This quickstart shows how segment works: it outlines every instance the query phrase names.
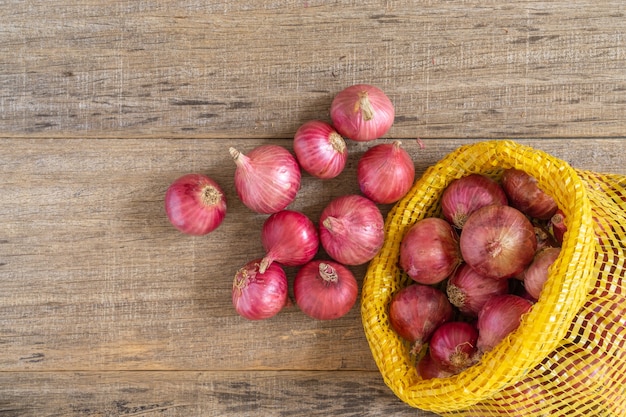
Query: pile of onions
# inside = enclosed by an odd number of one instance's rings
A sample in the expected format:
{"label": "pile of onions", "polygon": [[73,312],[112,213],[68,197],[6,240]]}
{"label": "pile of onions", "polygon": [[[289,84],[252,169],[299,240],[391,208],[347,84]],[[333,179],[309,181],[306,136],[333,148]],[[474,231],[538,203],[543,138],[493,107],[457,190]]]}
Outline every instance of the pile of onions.
{"label": "pile of onions", "polygon": [[300,187],[301,173],[297,160],[287,149],[277,145],[262,145],[255,148],[246,155],[231,146],[229,151],[236,165],[235,176],[235,188],[238,196],[245,205],[252,210],[262,214],[271,214],[284,209],[293,202]]}
{"label": "pile of onions", "polygon": [[[481,174],[470,174],[453,181],[441,194],[441,217],[428,217],[418,220],[408,228],[400,243],[399,265],[403,273],[415,281],[393,296],[389,306],[390,326],[411,345],[411,353],[417,355],[416,368],[422,379],[441,378],[458,373],[480,360],[482,355],[494,348],[516,330],[539,296],[549,276],[550,267],[559,257],[562,238],[559,234],[563,224],[562,212],[552,207],[551,198],[536,187],[537,181],[524,172],[504,170],[509,182],[523,178],[523,184],[518,183],[518,187],[535,196],[537,205],[525,204],[524,212],[513,206],[514,201],[519,207],[520,195],[504,188],[502,183]],[[431,289],[430,300],[418,299],[413,292],[424,287]],[[453,309],[452,315],[448,316],[446,303],[442,303],[440,288],[445,288],[446,301]],[[446,319],[428,320],[423,316],[438,311]],[[399,302],[410,298],[405,294],[412,294],[411,302]],[[529,213],[538,214],[534,218]]]}
{"label": "pile of onions", "polygon": [[346,88],[338,93],[332,101],[330,109],[330,115],[333,125],[342,136],[357,141],[369,141],[377,139],[385,135],[392,125],[395,117],[395,110],[393,104],[384,92],[375,86],[364,84],[358,84]]}
{"label": "pile of onions", "polygon": [[359,195],[345,195],[333,199],[323,210],[319,222],[321,243],[325,251],[335,260],[346,265],[358,265],[368,262],[378,253],[384,242],[384,219],[378,207],[371,200]]}
{"label": "pile of onions", "polygon": [[368,149],[359,160],[357,168],[357,179],[361,192],[367,197],[376,203],[383,204],[393,203],[405,196],[413,184],[415,173],[414,163],[409,154],[401,146],[400,140],[392,143],[385,143],[376,145]]}
{"label": "pile of onions", "polygon": [[216,229],[223,221],[227,212],[226,198],[222,189],[216,181],[202,174],[187,174],[177,179],[168,187],[165,197],[165,210],[170,223],[177,229],[183,233],[191,235],[205,235]]}

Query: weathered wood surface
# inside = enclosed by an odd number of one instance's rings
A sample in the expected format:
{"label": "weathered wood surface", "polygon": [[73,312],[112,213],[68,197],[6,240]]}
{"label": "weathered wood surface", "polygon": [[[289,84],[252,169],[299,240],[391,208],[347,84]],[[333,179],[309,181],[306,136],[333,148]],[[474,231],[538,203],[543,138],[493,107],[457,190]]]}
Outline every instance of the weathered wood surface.
{"label": "weathered wood surface", "polygon": [[0,129],[10,136],[109,137],[129,136],[232,137],[290,137],[301,121],[325,114],[333,94],[353,82],[373,82],[387,91],[397,107],[398,116],[390,137],[580,137],[621,136],[626,128],[625,34],[624,1],[618,0],[569,2],[435,1],[260,1],[250,2],[175,0],[152,2],[79,0],[30,1],[10,0],[0,6]]}
{"label": "weathered wood surface", "polygon": [[[0,283],[0,416],[73,416],[164,415],[171,416],[402,415],[426,417],[433,414],[408,408],[384,384],[370,355],[357,308],[334,322],[315,322],[293,307],[264,322],[249,322],[237,316],[230,302],[232,276],[243,263],[264,253],[258,236],[265,216],[253,214],[239,202],[233,188],[234,165],[227,151],[230,145],[246,150],[267,142],[290,147],[294,130],[307,119],[326,118],[333,94],[356,81],[381,85],[396,104],[396,121],[387,138],[400,138],[415,160],[418,175],[460,145],[489,138],[514,138],[565,159],[577,168],[626,174],[625,141],[626,87],[624,6],[621,1],[544,2],[332,2],[312,1],[200,2],[195,0],[151,2],[46,1],[5,1],[0,4]],[[217,179],[228,194],[229,210],[224,224],[208,237],[190,237],[176,232],[166,220],[162,200],[170,181],[187,172],[203,172]],[[331,197],[359,191],[354,179],[357,157],[372,144],[350,143],[350,163],[340,178],[322,182],[304,174],[301,192],[292,207],[316,219]],[[361,282],[366,266],[352,268]]]}

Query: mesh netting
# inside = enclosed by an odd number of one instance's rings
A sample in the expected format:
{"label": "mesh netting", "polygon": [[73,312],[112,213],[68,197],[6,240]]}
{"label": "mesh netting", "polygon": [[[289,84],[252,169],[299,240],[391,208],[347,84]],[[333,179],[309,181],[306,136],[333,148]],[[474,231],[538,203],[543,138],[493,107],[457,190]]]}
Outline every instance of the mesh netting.
{"label": "mesh netting", "polygon": [[[363,284],[361,309],[363,325],[372,354],[385,382],[400,399],[411,406],[448,416],[612,416],[626,416],[626,267],[626,177],[576,170],[563,161],[541,151],[509,141],[489,141],[461,147],[427,170],[405,197],[394,206],[386,220],[386,241],[379,254],[371,261]],[[410,346],[391,329],[388,319],[388,306],[392,296],[413,281],[398,267],[400,243],[406,231],[419,219],[441,215],[440,196],[451,181],[472,173],[482,173],[499,180],[503,169],[520,168],[537,179],[540,187],[553,197],[565,215],[567,229],[559,257],[552,266],[539,300],[524,318],[519,328],[493,350],[485,354],[480,362],[461,373],[448,378],[422,380],[415,368],[416,358],[409,353]]]}

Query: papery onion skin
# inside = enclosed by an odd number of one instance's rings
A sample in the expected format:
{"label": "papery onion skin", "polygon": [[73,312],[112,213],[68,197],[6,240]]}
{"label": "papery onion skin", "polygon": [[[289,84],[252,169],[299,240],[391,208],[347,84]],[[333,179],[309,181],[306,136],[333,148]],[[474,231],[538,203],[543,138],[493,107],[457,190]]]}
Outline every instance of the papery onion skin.
{"label": "papery onion skin", "polygon": [[355,141],[369,141],[377,139],[385,135],[392,125],[395,117],[395,110],[391,101],[382,90],[377,87],[366,84],[357,84],[346,88],[338,93],[331,102],[330,115],[333,125],[341,135]]}
{"label": "papery onion skin", "polygon": [[565,224],[565,215],[563,211],[559,209],[557,209],[556,213],[551,217],[550,222],[550,226],[549,226],[556,241],[560,245],[562,245],[565,232],[568,230]]}
{"label": "papery onion skin", "polygon": [[235,178],[235,187],[239,198],[249,209],[262,214],[271,214],[284,209],[293,202],[300,187],[301,177],[301,170],[296,159],[286,148],[276,145],[260,145],[245,155],[233,147],[228,150],[236,163]]}
{"label": "papery onion skin", "polygon": [[462,229],[468,216],[476,210],[482,207],[494,204],[503,205],[508,204],[508,200],[500,184],[491,178],[481,174],[474,173],[457,179],[451,182],[446,188],[442,194],[441,202],[442,210],[445,219],[459,229]]}
{"label": "papery onion skin", "polygon": [[165,208],[168,219],[172,225],[182,233],[198,236],[208,234],[217,228],[224,220],[227,210],[227,204],[224,192],[216,181],[202,174],[193,173],[184,175],[175,180],[167,189],[165,197]]}
{"label": "papery onion skin", "polygon": [[457,373],[472,365],[476,357],[478,333],[477,329],[470,323],[459,321],[449,321],[439,326],[433,333],[430,339],[429,346],[429,352],[432,359],[443,367],[455,373]]}
{"label": "papery onion skin", "polygon": [[366,197],[379,204],[388,204],[396,202],[408,192],[413,184],[415,176],[415,170],[413,160],[406,150],[402,148],[399,140],[392,143],[386,143],[375,145],[367,150],[358,161],[357,170],[357,181],[361,191]]}
{"label": "papery onion skin", "polygon": [[285,271],[278,263],[272,263],[264,273],[260,273],[259,268],[261,259],[257,259],[247,263],[236,272],[232,288],[232,302],[238,314],[247,319],[252,320],[261,320],[270,318],[276,315],[287,304],[288,298],[288,283]]}
{"label": "papery onion skin", "polygon": [[448,297],[451,303],[457,307],[461,313],[469,316],[476,317],[486,302],[491,298],[498,295],[506,294],[509,290],[509,282],[506,280],[502,280],[485,277],[479,274],[467,264],[462,264],[448,280],[446,289]]}
{"label": "papery onion skin", "polygon": [[442,378],[454,375],[455,373],[447,369],[442,366],[437,361],[433,360],[430,354],[425,354],[418,362],[416,366],[418,374],[425,380],[436,378]]}
{"label": "papery onion skin", "polygon": [[523,171],[518,169],[511,168],[504,171],[501,180],[502,186],[509,200],[509,204],[529,216],[537,219],[548,220],[553,216],[557,209],[556,203],[552,197],[539,188],[536,178]]}
{"label": "papery onion skin", "polygon": [[550,266],[554,263],[560,254],[560,248],[556,247],[547,247],[537,252],[532,262],[521,275],[521,279],[527,292],[534,300],[538,300],[544,285],[547,280]]}
{"label": "papery onion skin", "polygon": [[418,354],[437,327],[453,318],[453,308],[446,296],[442,291],[430,286],[415,283],[403,288],[393,295],[389,307],[389,320],[391,328],[402,338],[411,343],[411,353]]}
{"label": "papery onion skin", "polygon": [[305,123],[299,127],[294,136],[293,146],[296,157],[302,169],[311,175],[321,179],[329,179],[334,178],[340,174],[345,167],[348,156],[348,151],[344,140],[338,132],[329,124],[320,120],[312,120]]}
{"label": "papery onion skin", "polygon": [[435,284],[440,282],[451,275],[462,261],[457,234],[449,223],[441,218],[430,217],[419,220],[409,228],[402,240],[400,247],[400,267],[415,281],[422,284]]}
{"label": "papery onion skin", "polygon": [[506,294],[494,297],[487,301],[479,313],[477,324],[479,335],[477,342],[478,351],[482,353],[490,351],[503,340],[512,332],[516,330],[520,325],[522,316],[532,309],[532,302],[516,295],[510,294]]}
{"label": "papery onion skin", "polygon": [[331,258],[344,265],[358,265],[368,262],[378,253],[384,242],[384,220],[380,211],[375,203],[365,197],[354,194],[349,194],[333,199],[324,209],[320,217],[319,226],[319,235],[322,246]]}
{"label": "papery onion skin", "polygon": [[266,253],[260,265],[260,272],[263,273],[272,262],[276,261],[285,266],[300,266],[312,260],[318,251],[319,245],[319,236],[315,224],[303,213],[292,210],[282,210],[269,216],[263,223],[261,234],[261,240]]}
{"label": "papery onion skin", "polygon": [[525,215],[513,207],[502,205],[492,205],[478,209],[468,217],[460,237],[460,247],[463,259],[478,273],[487,277],[498,279],[507,279],[521,273],[532,260],[537,248],[537,242],[534,227]]}
{"label": "papery onion skin", "polygon": [[339,263],[329,260],[312,260],[300,268],[295,276],[293,286],[294,296],[296,303],[305,314],[312,318],[319,320],[333,320],[344,316],[350,311],[356,302],[358,293],[358,283],[350,270]]}

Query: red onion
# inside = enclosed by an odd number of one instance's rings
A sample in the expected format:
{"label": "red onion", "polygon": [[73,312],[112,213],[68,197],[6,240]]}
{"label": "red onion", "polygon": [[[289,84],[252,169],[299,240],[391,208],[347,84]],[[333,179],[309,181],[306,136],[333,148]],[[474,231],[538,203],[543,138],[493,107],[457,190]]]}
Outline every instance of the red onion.
{"label": "red onion", "polygon": [[479,313],[478,318],[477,326],[479,334],[477,345],[479,352],[486,352],[492,349],[503,340],[512,332],[519,327],[522,315],[526,313],[531,309],[532,305],[530,301],[516,295],[510,294],[506,294],[493,297],[487,301]]}
{"label": "red onion", "polygon": [[277,145],[261,145],[251,151],[245,156],[232,146],[229,151],[236,164],[235,179],[235,186],[238,196],[245,205],[252,210],[264,214],[269,214],[277,212],[287,207],[295,198],[300,187],[301,173],[297,160],[287,149]]}
{"label": "red onion", "polygon": [[463,263],[448,280],[446,291],[449,299],[452,304],[459,308],[460,312],[470,316],[476,316],[487,301],[494,296],[504,294],[509,291],[509,282],[505,280],[494,279],[485,277],[479,274],[468,265]]}
{"label": "red onion", "polygon": [[191,235],[204,235],[216,229],[222,222],[226,214],[227,207],[225,194],[217,183],[213,179],[201,174],[187,174],[177,179],[168,187],[165,197],[165,210],[170,223],[181,232]]}
{"label": "red onion", "polygon": [[336,198],[327,205],[322,212],[320,219],[320,241],[325,251],[335,260],[346,265],[358,265],[369,261],[375,256],[383,245],[384,237],[384,220],[379,209],[371,200],[359,195],[345,195]]}
{"label": "red onion", "polygon": [[525,288],[528,293],[534,300],[538,300],[542,289],[548,277],[548,269],[556,260],[560,253],[560,248],[552,247],[548,247],[537,252],[532,262],[521,275],[522,280]]}
{"label": "red onion", "polygon": [[521,273],[532,260],[536,250],[537,244],[534,228],[532,224],[523,213],[513,207],[502,205],[491,205],[479,209],[468,217],[460,237],[460,246],[463,259],[480,274],[490,278],[503,279],[509,278]]}
{"label": "red onion", "polygon": [[287,304],[288,284],[285,271],[276,263],[271,264],[264,273],[259,272],[260,258],[249,262],[238,270],[234,278],[232,289],[232,300],[236,311],[243,317],[252,320],[258,320],[270,318],[275,315]]}
{"label": "red onion", "polygon": [[344,266],[336,262],[319,260],[313,260],[300,268],[294,280],[293,287],[296,303],[303,312],[314,319],[323,320],[330,320],[339,318],[348,313],[357,300],[358,284],[352,272]]}
{"label": "red onion", "polygon": [[568,230],[564,222],[565,216],[562,210],[557,209],[556,213],[551,217],[550,222],[550,228],[555,239],[560,246],[563,242],[564,233]]}
{"label": "red onion", "polygon": [[437,361],[433,360],[430,354],[425,354],[418,362],[416,366],[419,375],[425,380],[436,378],[442,378],[454,375],[455,373],[445,368],[439,363]]}
{"label": "red onion", "polygon": [[392,329],[401,337],[411,343],[411,352],[415,354],[419,353],[437,327],[453,318],[453,309],[445,294],[436,288],[419,284],[412,284],[400,290],[392,297],[389,308],[389,319]]}
{"label": "red onion", "polygon": [[450,224],[441,218],[429,217],[417,221],[406,233],[402,240],[400,248],[400,267],[415,281],[422,284],[435,284],[442,281],[453,273],[457,266],[462,262],[457,235]]}
{"label": "red onion", "polygon": [[267,252],[260,265],[260,272],[263,273],[272,262],[276,261],[285,266],[299,266],[311,261],[318,251],[319,243],[319,239],[317,229],[313,222],[305,215],[300,212],[289,210],[282,210],[269,216],[265,221],[262,227],[261,238],[263,246]]}
{"label": "red onion", "polygon": [[295,134],[293,144],[296,157],[301,167],[310,174],[318,178],[325,179],[333,178],[339,175],[346,165],[348,154],[347,148],[344,140],[331,125],[323,121],[317,120],[313,120],[305,123],[299,127]]}
{"label": "red onion", "polygon": [[477,329],[469,323],[458,321],[452,321],[440,325],[432,334],[429,344],[429,352],[433,360],[452,372],[457,373],[472,365],[477,351],[476,346],[478,335]]}
{"label": "red onion", "polygon": [[359,160],[357,168],[357,179],[361,192],[367,197],[379,204],[387,204],[396,202],[406,194],[413,184],[415,173],[414,164],[410,156],[401,146],[400,140],[391,143],[378,144],[368,149]]}
{"label": "red onion", "polygon": [[333,124],[339,133],[343,136],[356,141],[369,141],[382,137],[390,128],[394,121],[395,111],[392,103],[382,90],[374,86],[363,84],[358,84],[346,88],[338,93],[332,101],[330,109],[330,115]]}
{"label": "red onion", "polygon": [[445,218],[457,228],[462,229],[468,216],[476,210],[482,207],[493,204],[504,205],[508,204],[506,196],[501,186],[494,180],[482,174],[471,174],[464,177],[454,180],[450,184],[444,191],[441,198],[442,211]]}
{"label": "red onion", "polygon": [[539,219],[546,220],[550,219],[558,209],[554,199],[539,188],[536,178],[521,170],[511,168],[504,171],[501,181],[504,190],[509,200],[509,204],[528,216]]}

